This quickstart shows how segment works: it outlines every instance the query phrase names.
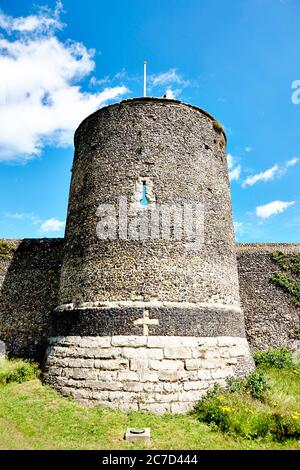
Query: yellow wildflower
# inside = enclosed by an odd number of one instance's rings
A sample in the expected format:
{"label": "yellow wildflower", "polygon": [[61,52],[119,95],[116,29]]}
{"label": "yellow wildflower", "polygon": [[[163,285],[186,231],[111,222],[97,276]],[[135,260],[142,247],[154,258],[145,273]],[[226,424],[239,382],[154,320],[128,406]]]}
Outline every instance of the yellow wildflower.
{"label": "yellow wildflower", "polygon": [[232,410],[233,409],[228,406],[222,406],[221,409],[223,412],[228,412],[229,414]]}

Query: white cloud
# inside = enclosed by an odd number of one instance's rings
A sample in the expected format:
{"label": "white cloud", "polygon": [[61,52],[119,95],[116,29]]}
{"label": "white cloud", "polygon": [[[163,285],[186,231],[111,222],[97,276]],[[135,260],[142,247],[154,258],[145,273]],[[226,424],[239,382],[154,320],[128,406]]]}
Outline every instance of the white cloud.
{"label": "white cloud", "polygon": [[15,212],[17,213],[5,213],[6,217],[18,220],[23,220],[29,217],[31,217],[31,214],[23,213]]}
{"label": "white cloud", "polygon": [[245,152],[249,153],[252,152],[252,148],[248,146],[246,147],[245,148]]}
{"label": "white cloud", "polygon": [[16,220],[29,220],[32,224],[36,224],[42,222],[40,221],[42,220],[33,213],[19,212],[11,213],[9,212],[4,215],[8,218]]}
{"label": "white cloud", "polygon": [[229,153],[228,155],[227,153],[227,163],[229,171],[229,180],[232,181],[236,181],[239,179],[241,172],[241,165],[234,166],[236,165],[236,157],[232,156],[233,155]]}
{"label": "white cloud", "polygon": [[256,216],[264,219],[268,218],[273,215],[275,215],[284,211],[290,206],[296,203],[295,202],[295,201],[286,202],[280,201],[274,201],[265,205],[256,207]]}
{"label": "white cloud", "polygon": [[[40,10],[39,14],[16,19],[0,14],[0,27],[6,31],[7,37],[0,36],[0,88],[5,89],[5,103],[0,106],[0,160],[17,161],[23,162],[32,158],[40,153],[45,145],[49,144],[58,146],[71,145],[75,128],[85,117],[111,100],[117,99],[128,91],[124,85],[104,88],[106,89],[93,93],[83,92],[78,82],[89,75],[95,67],[93,57],[94,51],[88,49],[81,43],[68,41],[62,42],[54,35],[54,30],[62,26],[59,16],[62,6],[59,1],[54,13],[47,9]],[[18,32],[11,35],[14,30]]]}
{"label": "white cloud", "polygon": [[241,172],[241,165],[239,165],[230,171],[229,172],[229,180],[232,181],[237,181],[239,179]]}
{"label": "white cloud", "polygon": [[17,32],[32,32],[47,31],[59,29],[62,29],[64,25],[63,24],[60,19],[60,14],[63,9],[62,1],[58,0],[56,4],[55,10],[53,12],[47,7],[40,8],[39,14],[34,15],[30,15],[26,17],[21,17],[15,18],[0,12],[0,28],[5,29],[8,33]]}
{"label": "white cloud", "polygon": [[58,220],[54,218],[50,218],[52,219],[45,220],[41,225],[39,229],[39,233],[45,233],[56,232],[61,231],[64,227],[66,222]]}
{"label": "white cloud", "polygon": [[286,167],[288,168],[294,166],[298,163],[300,159],[297,157],[295,157],[291,159],[286,162]]}
{"label": "white cloud", "polygon": [[175,83],[180,84],[184,84],[186,83],[178,73],[176,69],[170,69],[169,71],[162,73],[154,75],[149,76],[149,81],[154,85],[152,86],[165,85]]}
{"label": "white cloud", "polygon": [[169,99],[176,99],[175,93],[174,93],[172,89],[167,89],[166,92],[166,98]]}
{"label": "white cloud", "polygon": [[234,158],[231,154],[227,154],[227,161],[228,169],[231,169],[233,166],[235,162],[235,156]]}
{"label": "white cloud", "polygon": [[[150,94],[154,94],[162,96],[164,95],[169,99],[177,99],[181,93],[183,88],[187,87],[191,83],[188,81],[183,79],[176,69],[171,69],[166,72],[161,73],[157,74],[149,75],[148,80],[148,90]],[[180,87],[177,86],[180,85]]]}
{"label": "white cloud", "polygon": [[258,182],[258,181],[262,181],[266,182],[270,180],[273,180],[276,174],[279,170],[279,167],[276,163],[273,167],[263,172],[247,177],[242,186],[244,187],[248,186],[252,186]]}
{"label": "white cloud", "polygon": [[295,157],[287,161],[281,165],[276,164],[268,170],[259,173],[248,177],[244,180],[242,185],[243,187],[252,186],[258,182],[262,181],[266,182],[274,179],[275,176],[280,177],[284,176],[289,168],[295,166],[300,160],[298,157]]}
{"label": "white cloud", "polygon": [[244,233],[243,232],[243,224],[244,226],[243,222],[234,221],[234,227],[235,233],[236,235]]}

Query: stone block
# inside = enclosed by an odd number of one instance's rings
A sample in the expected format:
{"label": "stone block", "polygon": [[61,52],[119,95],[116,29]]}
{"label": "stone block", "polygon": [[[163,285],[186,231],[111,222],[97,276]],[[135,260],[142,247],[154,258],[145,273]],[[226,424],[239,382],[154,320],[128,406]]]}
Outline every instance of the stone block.
{"label": "stone block", "polygon": [[236,357],[233,357],[226,359],[226,364],[231,365],[235,365],[239,362],[238,361]]}
{"label": "stone block", "polygon": [[129,361],[126,359],[121,359],[101,360],[95,359],[95,368],[102,370],[119,370],[129,368]]}
{"label": "stone block", "polygon": [[110,381],[103,381],[105,382],[95,381],[95,386],[91,387],[98,390],[111,391],[122,391],[124,387],[122,382]]}
{"label": "stone block", "polygon": [[222,347],[225,346],[235,346],[237,344],[235,340],[235,338],[231,337],[227,337],[223,336],[225,337],[218,337],[218,345]]}
{"label": "stone block", "polygon": [[243,345],[239,346],[237,346],[230,348],[229,355],[230,353],[230,357],[237,357],[246,355],[250,354],[248,352],[248,348]]}
{"label": "stone block", "polygon": [[72,368],[74,369],[69,369],[69,376],[75,379],[82,380],[93,380],[97,379],[97,372],[94,370],[90,369],[76,368]]}
{"label": "stone block", "polygon": [[147,358],[147,351],[145,347],[123,347],[121,350],[121,356],[128,359],[134,359]]}
{"label": "stone block", "polygon": [[99,371],[98,373],[97,371],[97,376],[98,380],[103,381],[116,381],[117,379],[117,372],[115,371]]}
{"label": "stone block", "polygon": [[120,403],[120,404],[124,403],[137,402],[139,401],[139,395],[138,393],[121,391],[110,391],[112,392],[108,392],[109,396],[109,401],[115,401]]}
{"label": "stone block", "polygon": [[105,401],[109,399],[109,393],[111,392],[105,391],[93,391],[92,394],[92,398],[95,400],[101,401]]}
{"label": "stone block", "polygon": [[[71,394],[74,399],[88,399],[92,400],[94,397],[94,392],[88,389],[72,389],[72,390]],[[102,391],[101,393],[103,393]]]}
{"label": "stone block", "polygon": [[187,359],[192,357],[191,349],[190,348],[178,347],[174,347],[172,348],[164,348],[164,357],[167,359]]}
{"label": "stone block", "polygon": [[[75,368],[73,369],[68,369],[69,374],[69,377],[72,377],[73,379],[84,380],[93,380],[97,379],[97,372],[92,369],[84,369],[80,368],[76,369]],[[66,374],[67,375],[68,377],[68,374]]]}
{"label": "stone block", "polygon": [[219,352],[221,358],[229,358],[230,356],[229,352],[229,348],[225,347],[220,347]]}
{"label": "stone block", "polygon": [[195,337],[181,337],[181,344],[183,347],[190,348],[196,348],[198,345],[198,339]]}
{"label": "stone block", "polygon": [[179,400],[181,402],[195,402],[199,401],[205,392],[205,390],[200,390],[194,391],[196,390],[190,390],[192,391],[187,391],[179,392],[179,396],[178,394]]}
{"label": "stone block", "polygon": [[130,359],[130,370],[136,371],[140,371],[147,370],[148,368],[148,359]]}
{"label": "stone block", "polygon": [[149,359],[162,360],[164,356],[162,348],[147,348],[146,352],[147,356]]}
{"label": "stone block", "polygon": [[123,387],[124,391],[135,392],[139,392],[143,391],[143,384],[139,382],[125,382],[124,384],[123,382]]}
{"label": "stone block", "polygon": [[144,428],[140,430],[137,434],[137,430],[134,428],[127,428],[125,435],[125,440],[129,442],[143,442],[147,445],[149,445],[151,441],[150,436],[150,428]]}
{"label": "stone block", "polygon": [[184,362],[180,360],[167,360],[167,359],[161,361],[161,369],[164,370],[177,370],[184,369]]}
{"label": "stone block", "polygon": [[189,380],[198,380],[198,371],[196,370],[189,371],[185,370],[179,372],[179,380],[182,382]]}
{"label": "stone block", "polygon": [[117,376],[118,380],[122,382],[127,381],[139,381],[140,377],[138,373],[133,371],[120,371]]}
{"label": "stone block", "polygon": [[194,402],[177,402],[175,403],[171,403],[171,413],[177,414],[181,414],[186,413],[190,411],[194,408]]}
{"label": "stone block", "polygon": [[[66,336],[64,337],[56,337],[57,340],[54,344],[56,344],[66,346],[70,345],[73,346],[79,346],[82,339],[80,336]],[[49,343],[53,344],[51,341],[52,338],[50,338]]]}
{"label": "stone block", "polygon": [[162,415],[166,413],[170,412],[170,404],[168,403],[151,403],[147,404],[143,403],[140,403],[139,407],[140,411],[147,411],[158,415]]}
{"label": "stone block", "polygon": [[163,388],[166,392],[171,393],[175,393],[179,391],[183,390],[183,384],[179,383],[175,383],[174,382],[170,383],[165,383],[163,384]]}
{"label": "stone block", "polygon": [[212,378],[211,371],[209,370],[199,370],[197,374],[198,375],[198,379],[201,380],[206,381],[211,379]]}
{"label": "stone block", "polygon": [[184,390],[186,391],[199,390],[203,390],[207,388],[208,388],[208,383],[203,381],[199,381],[192,381],[186,382],[182,385],[184,385]]}
{"label": "stone block", "polygon": [[147,370],[139,372],[139,380],[142,382],[158,382],[158,372],[156,371],[145,371]]}
{"label": "stone block", "polygon": [[[65,357],[65,358],[60,357],[56,357],[55,363],[56,367],[60,367],[64,368],[69,366],[69,358]],[[50,357],[49,358],[50,360]]]}
{"label": "stone block", "polygon": [[203,366],[203,361],[202,361],[198,359],[187,359],[185,362],[185,366],[186,370],[197,370],[202,368]]}
{"label": "stone block", "polygon": [[155,401],[159,403],[161,402],[164,403],[169,403],[177,400],[178,398],[178,393],[174,392],[175,393],[155,393]]}
{"label": "stone block", "polygon": [[94,366],[94,360],[92,359],[83,359],[77,358],[79,359],[69,359],[68,363],[69,367],[76,368],[93,368]]}
{"label": "stone block", "polygon": [[205,359],[210,359],[219,358],[220,356],[220,354],[218,348],[210,348],[212,349],[208,349],[204,351],[203,350],[201,357]]}
{"label": "stone block", "polygon": [[202,346],[209,347],[216,347],[218,344],[218,338],[216,337],[201,337],[203,338],[198,338],[198,345],[204,347]]}
{"label": "stone block", "polygon": [[201,363],[202,365],[201,369],[216,369],[220,367],[221,367],[220,359],[205,359],[204,361],[203,359]]}
{"label": "stone block", "polygon": [[163,381],[172,382],[176,382],[178,379],[178,375],[177,371],[167,370],[160,370],[158,374],[159,380]]}
{"label": "stone block", "polygon": [[145,383],[143,383],[143,389],[144,391],[149,393],[156,392],[160,392],[164,390],[164,385],[163,383],[159,383],[151,382],[152,383],[147,382]]}
{"label": "stone block", "polygon": [[49,348],[47,348],[47,351],[46,356],[50,356],[48,355],[51,354],[51,356],[64,358],[65,357],[69,357],[69,353],[71,348],[67,347],[59,346],[53,346]]}
{"label": "stone block", "polygon": [[163,348],[167,347],[168,348],[173,347],[177,347],[181,345],[181,341],[180,337],[172,336],[148,336],[148,341],[147,343],[149,348]]}
{"label": "stone block", "polygon": [[120,355],[120,348],[106,347],[108,348],[96,347],[92,347],[90,348],[79,348],[77,353],[78,357],[92,358],[101,359],[115,359],[119,357]]}
{"label": "stone block", "polygon": [[49,374],[49,375],[54,376],[58,376],[62,375],[63,370],[62,369],[57,367],[52,367],[52,366],[48,368],[48,366],[46,369]]}
{"label": "stone block", "polygon": [[215,379],[223,379],[227,376],[226,375],[224,371],[224,369],[216,369],[218,370],[213,370],[211,374],[212,378]]}
{"label": "stone block", "polygon": [[148,361],[149,367],[149,369],[156,370],[160,370],[161,368],[161,362],[163,361],[155,360],[150,360]]}
{"label": "stone block", "polygon": [[79,341],[79,346],[82,348],[93,348],[97,347],[102,348],[107,348],[111,347],[111,338],[110,336],[107,336],[103,337],[88,337],[82,338],[80,342]]}
{"label": "stone block", "polygon": [[112,346],[133,347],[137,347],[146,346],[147,342],[147,337],[143,336],[113,336],[111,342]]}

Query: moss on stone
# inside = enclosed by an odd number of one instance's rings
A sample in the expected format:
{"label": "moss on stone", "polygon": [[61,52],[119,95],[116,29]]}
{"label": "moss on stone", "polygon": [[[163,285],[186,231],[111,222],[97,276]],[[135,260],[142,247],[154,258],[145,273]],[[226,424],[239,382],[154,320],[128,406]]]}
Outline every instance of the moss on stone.
{"label": "moss on stone", "polygon": [[12,255],[16,248],[15,247],[12,243],[10,243],[5,240],[0,240],[0,258],[6,260],[7,260],[11,259]]}
{"label": "moss on stone", "polygon": [[280,287],[290,294],[292,300],[294,304],[300,307],[300,254],[286,255],[280,251],[276,251],[272,253],[272,259],[281,267],[281,271],[274,272],[271,278],[271,282],[276,285]]}
{"label": "moss on stone", "polygon": [[213,121],[213,126],[216,131],[220,133],[225,131],[224,130],[224,129],[222,125],[215,119]]}

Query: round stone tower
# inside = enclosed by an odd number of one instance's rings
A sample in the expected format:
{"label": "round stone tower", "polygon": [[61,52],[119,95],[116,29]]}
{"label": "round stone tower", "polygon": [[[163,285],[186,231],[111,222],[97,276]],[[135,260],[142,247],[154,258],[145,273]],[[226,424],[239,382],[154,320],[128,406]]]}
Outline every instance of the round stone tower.
{"label": "round stone tower", "polygon": [[82,122],[75,134],[75,155],[72,175],[58,307],[54,311],[57,335],[49,340],[46,363],[47,380],[64,393],[82,401],[99,403],[121,409],[147,410],[159,413],[189,410],[214,382],[224,383],[227,375],[245,375],[253,366],[245,334],[243,314],[240,305],[238,279],[226,154],[226,138],[222,127],[206,112],[196,107],[174,100],[146,98],[125,101],[100,109]]}

